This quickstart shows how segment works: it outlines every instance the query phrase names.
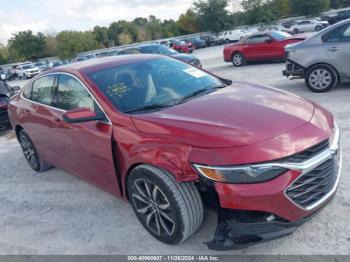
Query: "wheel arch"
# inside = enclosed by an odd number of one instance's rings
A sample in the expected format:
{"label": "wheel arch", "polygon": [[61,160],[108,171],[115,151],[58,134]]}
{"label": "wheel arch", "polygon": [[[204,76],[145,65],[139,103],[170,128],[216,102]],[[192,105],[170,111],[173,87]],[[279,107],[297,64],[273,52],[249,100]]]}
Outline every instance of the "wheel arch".
{"label": "wheel arch", "polygon": [[18,139],[19,132],[22,130],[24,130],[24,128],[20,125],[16,125],[15,130],[15,132]]}
{"label": "wheel arch", "polygon": [[172,171],[167,168],[163,166],[153,165],[155,164],[143,162],[139,162],[131,165],[127,170],[124,177],[123,181],[123,185],[124,189],[123,188],[124,193],[124,197],[129,201],[129,197],[127,187],[128,179],[129,179],[132,172],[134,170],[138,167],[143,166],[153,167],[159,169],[168,173],[172,176],[178,181],[178,179],[176,175],[174,175]]}
{"label": "wheel arch", "polygon": [[232,60],[234,55],[238,53],[242,55],[243,58],[245,58],[245,57],[242,52],[238,50],[234,50],[231,55],[231,62]]}
{"label": "wheel arch", "polygon": [[328,66],[332,68],[336,74],[339,82],[340,80],[340,75],[337,69],[332,65],[328,63],[324,62],[318,62],[313,64],[308,66],[305,71],[305,75],[312,67],[317,66],[324,65]]}

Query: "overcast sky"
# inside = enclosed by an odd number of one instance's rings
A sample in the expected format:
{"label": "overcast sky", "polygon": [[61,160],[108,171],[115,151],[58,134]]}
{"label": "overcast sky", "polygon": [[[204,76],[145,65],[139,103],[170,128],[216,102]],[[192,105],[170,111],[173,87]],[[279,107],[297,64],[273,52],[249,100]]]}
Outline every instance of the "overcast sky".
{"label": "overcast sky", "polygon": [[40,31],[46,33],[56,33],[62,30],[82,30],[91,29],[96,25],[108,25],[113,21],[125,19],[130,21],[137,17],[147,17],[152,14],[161,19],[167,19],[171,18],[176,19],[191,6],[193,0],[0,0],[0,43],[6,43],[13,33],[24,30]]}

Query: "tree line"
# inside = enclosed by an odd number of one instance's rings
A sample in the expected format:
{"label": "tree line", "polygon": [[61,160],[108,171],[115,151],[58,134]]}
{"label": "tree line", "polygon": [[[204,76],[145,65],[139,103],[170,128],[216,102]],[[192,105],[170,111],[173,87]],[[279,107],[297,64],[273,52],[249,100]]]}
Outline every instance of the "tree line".
{"label": "tree line", "polygon": [[135,42],[139,42],[171,37],[180,35],[207,31],[218,32],[238,26],[243,25],[250,25],[260,23],[269,23],[281,18],[296,16],[300,15],[311,16],[318,15],[331,8],[340,8],[350,6],[350,0],[314,0],[310,1],[300,0],[242,0],[241,5],[243,10],[238,12],[230,11],[230,7],[233,0],[195,0],[190,8],[176,20],[170,19],[163,21],[152,15],[147,18],[139,17],[131,21],[122,20],[113,22],[108,26],[95,26],[92,30],[84,31],[62,31],[55,35],[39,33],[35,34],[31,30],[15,33],[5,46],[0,43],[0,64],[30,60],[35,60],[46,57],[57,56],[63,59],[75,57],[77,53],[96,49],[128,44]]}

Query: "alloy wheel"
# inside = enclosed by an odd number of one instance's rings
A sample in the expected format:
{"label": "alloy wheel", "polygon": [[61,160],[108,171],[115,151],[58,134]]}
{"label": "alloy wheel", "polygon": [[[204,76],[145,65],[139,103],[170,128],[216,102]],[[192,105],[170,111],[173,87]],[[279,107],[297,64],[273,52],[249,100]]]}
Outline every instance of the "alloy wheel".
{"label": "alloy wheel", "polygon": [[238,54],[234,54],[233,59],[233,61],[234,65],[238,66],[242,65],[243,61],[243,59],[242,55],[241,55],[237,53]]}
{"label": "alloy wheel", "polygon": [[140,178],[134,181],[132,196],[133,201],[135,209],[139,216],[145,223],[148,229],[158,236],[170,236],[174,234],[176,226],[174,215],[174,211],[171,206],[168,199],[159,187],[150,181]]}
{"label": "alloy wheel", "polygon": [[31,142],[28,138],[28,137],[23,134],[21,135],[20,136],[20,144],[22,148],[24,155],[27,160],[29,164],[33,169],[37,169],[38,167],[38,160],[37,155]]}
{"label": "alloy wheel", "polygon": [[332,78],[331,74],[328,70],[322,69],[318,69],[311,72],[311,74],[309,76],[309,82],[312,88],[319,90],[325,89],[329,87],[330,86],[332,82]]}

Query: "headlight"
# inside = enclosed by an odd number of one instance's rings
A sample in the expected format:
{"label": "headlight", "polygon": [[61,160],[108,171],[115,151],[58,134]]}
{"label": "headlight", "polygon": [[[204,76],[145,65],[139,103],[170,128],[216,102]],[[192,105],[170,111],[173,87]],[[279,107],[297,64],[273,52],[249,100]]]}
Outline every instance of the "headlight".
{"label": "headlight", "polygon": [[340,130],[338,125],[336,121],[334,121],[333,133],[330,139],[330,150],[335,151],[337,151],[339,149],[340,135]]}
{"label": "headlight", "polygon": [[273,166],[270,164],[252,165],[248,165],[233,167],[216,167],[194,164],[194,166],[198,172],[208,179],[220,182],[232,183],[241,184],[258,183],[267,181],[273,179],[287,171],[288,169],[280,167]]}

